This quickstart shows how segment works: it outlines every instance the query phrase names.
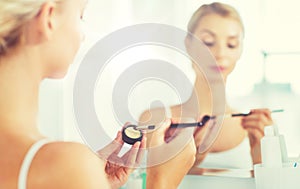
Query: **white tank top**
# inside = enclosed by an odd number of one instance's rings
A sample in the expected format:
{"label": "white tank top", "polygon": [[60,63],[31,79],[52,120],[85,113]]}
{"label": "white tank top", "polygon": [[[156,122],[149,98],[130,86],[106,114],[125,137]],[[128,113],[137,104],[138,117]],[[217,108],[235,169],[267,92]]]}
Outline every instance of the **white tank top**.
{"label": "white tank top", "polygon": [[33,159],[40,148],[44,145],[50,142],[50,140],[48,139],[41,139],[32,145],[25,156],[24,160],[23,160],[19,174],[18,183],[18,189],[26,189],[27,181],[27,177],[30,166]]}
{"label": "white tank top", "polygon": [[225,151],[212,153],[208,153],[207,155],[203,161],[199,166],[199,167],[216,169],[216,168],[231,169],[243,169],[250,170],[253,168],[251,155],[250,151],[250,147],[249,138],[245,136],[245,139],[237,146],[231,149]]}

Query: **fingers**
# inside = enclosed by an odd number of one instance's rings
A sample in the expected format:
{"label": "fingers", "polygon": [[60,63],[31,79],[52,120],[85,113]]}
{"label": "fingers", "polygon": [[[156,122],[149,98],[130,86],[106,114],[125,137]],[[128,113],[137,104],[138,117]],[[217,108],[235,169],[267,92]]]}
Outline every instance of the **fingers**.
{"label": "fingers", "polygon": [[216,121],[217,120],[211,119],[209,119],[205,124],[205,125],[201,127],[197,127],[194,132],[194,138],[197,149],[198,149],[198,148],[201,144],[202,141],[205,134],[205,133],[210,132],[209,129],[209,128],[211,129],[212,128],[211,125],[214,125]]}
{"label": "fingers", "polygon": [[121,159],[124,161],[124,165],[123,165],[126,171],[127,172],[129,173],[133,171],[133,169],[137,167],[138,158],[140,158],[139,156],[139,152],[143,152],[144,151],[140,151],[141,145],[142,142],[137,142],[133,145],[132,145],[131,149],[124,154]]}
{"label": "fingers", "polygon": [[144,136],[141,142],[141,143],[137,156],[136,160],[136,164],[139,165],[142,163],[143,158],[145,154],[147,140],[146,136]]}
{"label": "fingers", "polygon": [[141,164],[145,153],[146,148],[147,138],[144,136],[141,142],[137,142],[132,146],[130,150],[125,153],[121,158],[125,164],[122,165],[128,168],[135,168]]}
{"label": "fingers", "polygon": [[249,112],[254,113],[262,113],[266,115],[271,115],[271,110],[270,110],[266,108],[263,108],[259,109],[253,109]]}
{"label": "fingers", "polygon": [[[103,159],[108,160],[108,158],[112,155],[118,155],[122,148],[123,147],[124,141],[122,140],[122,136],[121,131],[118,131],[116,138],[109,144],[102,149],[97,151],[98,156]],[[131,123],[127,121],[123,127],[123,128]]]}
{"label": "fingers", "polygon": [[263,132],[265,126],[273,124],[273,122],[271,116],[271,111],[267,109],[254,109],[253,111],[252,109],[250,115],[246,116],[242,118],[242,122],[241,123],[244,128],[244,129],[251,128],[255,128],[260,130],[260,132]]}
{"label": "fingers", "polygon": [[98,156],[103,159],[105,160],[109,160],[108,159],[112,154],[116,154],[117,155],[120,151],[124,143],[122,139],[122,136],[120,131],[118,131],[116,138],[109,144],[102,149],[97,151]]}
{"label": "fingers", "polygon": [[[201,127],[196,127],[194,133],[194,137],[197,138],[198,138],[198,137],[203,135],[203,130],[206,130],[207,126],[213,123],[214,122],[216,121],[213,119],[209,119],[209,120],[205,122],[205,124]],[[200,119],[202,120],[204,116]]]}
{"label": "fingers", "polygon": [[194,138],[195,144],[198,150],[199,145],[200,146],[205,133],[205,130],[207,129],[203,128],[196,128],[194,132]]}
{"label": "fingers", "polygon": [[246,130],[250,128],[253,129],[257,129],[261,131],[262,133],[266,124],[267,125],[265,121],[263,119],[265,118],[251,118],[249,119],[242,119],[242,123],[241,123],[244,129],[246,129]]}
{"label": "fingers", "polygon": [[267,124],[272,124],[269,122],[273,122],[272,121],[271,111],[268,109],[253,109],[250,111],[250,115],[259,115],[263,116],[267,119],[269,123]]}
{"label": "fingers", "polygon": [[241,124],[244,129],[247,130],[248,134],[251,144],[251,146],[254,146],[255,144],[259,143],[260,139],[264,136],[264,128],[265,126],[273,124],[273,121],[271,115],[271,111],[268,109],[253,109],[248,116],[243,117],[241,121]]}

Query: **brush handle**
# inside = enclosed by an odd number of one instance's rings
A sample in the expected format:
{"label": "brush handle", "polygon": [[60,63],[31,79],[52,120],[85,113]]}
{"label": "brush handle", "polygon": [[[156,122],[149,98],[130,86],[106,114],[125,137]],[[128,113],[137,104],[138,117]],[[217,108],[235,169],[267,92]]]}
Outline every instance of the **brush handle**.
{"label": "brush handle", "polygon": [[171,124],[170,128],[180,128],[191,127],[202,126],[204,125],[200,122],[196,122],[194,123],[175,123]]}
{"label": "brush handle", "polygon": [[250,115],[250,113],[238,113],[236,114],[231,114],[231,117],[246,116]]}
{"label": "brush handle", "polygon": [[207,115],[205,115],[200,122],[190,123],[172,123],[170,126],[170,128],[178,128],[193,127],[200,127],[204,126],[207,121],[211,119],[211,117]]}
{"label": "brush handle", "polygon": [[[243,113],[231,114],[231,117],[246,116],[250,115],[252,113],[250,112],[248,113]],[[276,113],[285,111],[282,109],[277,109],[275,110],[271,110],[271,113]]]}

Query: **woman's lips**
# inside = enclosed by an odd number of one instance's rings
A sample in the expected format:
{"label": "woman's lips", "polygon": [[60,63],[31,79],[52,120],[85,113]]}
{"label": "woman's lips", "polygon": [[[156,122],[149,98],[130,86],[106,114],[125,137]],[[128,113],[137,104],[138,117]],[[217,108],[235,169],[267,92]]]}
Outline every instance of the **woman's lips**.
{"label": "woman's lips", "polygon": [[222,66],[211,66],[211,68],[213,71],[220,72],[224,72],[226,69],[226,67]]}

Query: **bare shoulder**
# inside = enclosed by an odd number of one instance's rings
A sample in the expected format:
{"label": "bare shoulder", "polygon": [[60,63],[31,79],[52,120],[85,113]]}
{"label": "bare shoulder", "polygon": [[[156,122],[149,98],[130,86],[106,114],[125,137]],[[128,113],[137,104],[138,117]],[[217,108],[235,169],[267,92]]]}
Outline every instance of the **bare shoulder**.
{"label": "bare shoulder", "polygon": [[101,159],[85,145],[79,143],[69,142],[54,142],[46,145],[40,149],[33,161],[31,167],[28,178],[28,184],[32,183],[33,184],[32,188],[92,188],[104,188],[108,187],[108,185],[105,173],[105,162]]}

